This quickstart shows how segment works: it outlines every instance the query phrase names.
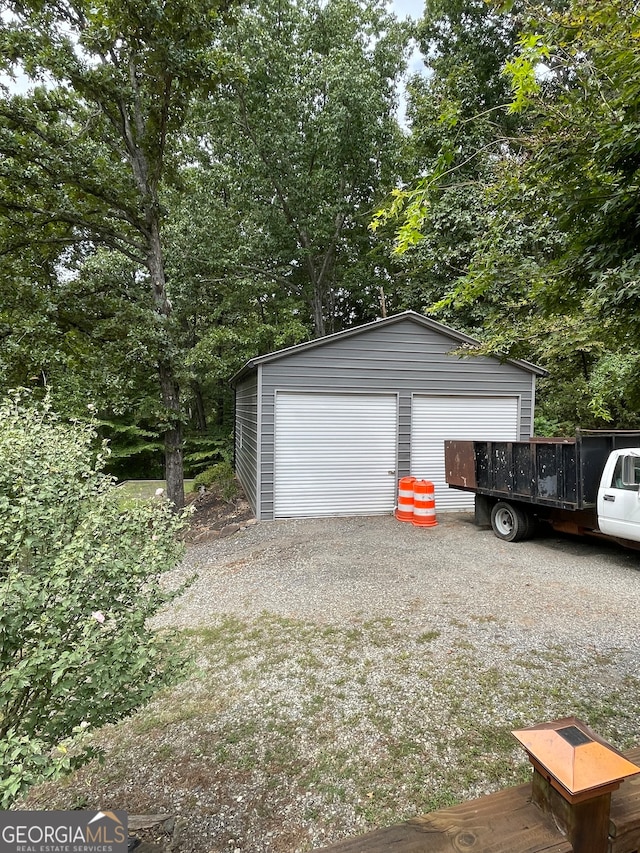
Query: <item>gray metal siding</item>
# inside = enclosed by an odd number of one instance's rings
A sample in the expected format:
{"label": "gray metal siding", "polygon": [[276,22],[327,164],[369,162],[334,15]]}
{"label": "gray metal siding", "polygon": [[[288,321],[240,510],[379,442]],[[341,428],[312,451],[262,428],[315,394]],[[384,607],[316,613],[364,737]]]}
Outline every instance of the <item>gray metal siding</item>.
{"label": "gray metal siding", "polygon": [[410,475],[411,451],[411,429],[412,407],[412,399],[411,394],[404,392],[399,395],[398,412],[398,444],[397,467],[397,475],[398,479]]}
{"label": "gray metal siding", "polygon": [[242,485],[248,500],[255,512],[258,513],[257,499],[258,462],[259,448],[258,415],[258,384],[256,371],[245,378],[236,389],[236,406],[234,443],[236,473]]}
{"label": "gray metal siding", "polygon": [[294,353],[262,365],[261,413],[262,429],[261,439],[260,518],[266,520],[274,518],[274,403],[276,390],[325,391],[370,391],[399,394],[398,476],[408,475],[411,456],[411,399],[413,394],[475,394],[520,396],[520,438],[529,438],[532,428],[533,382],[530,372],[513,364],[486,357],[459,357],[451,354],[457,342],[407,319],[389,326],[370,327],[358,335],[328,342],[324,345]]}

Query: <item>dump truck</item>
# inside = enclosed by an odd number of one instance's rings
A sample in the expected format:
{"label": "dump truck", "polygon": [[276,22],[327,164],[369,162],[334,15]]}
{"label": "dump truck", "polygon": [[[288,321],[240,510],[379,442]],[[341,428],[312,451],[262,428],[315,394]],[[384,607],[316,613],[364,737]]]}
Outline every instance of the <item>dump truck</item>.
{"label": "dump truck", "polygon": [[510,542],[522,541],[533,536],[540,522],[548,523],[556,530],[574,534],[599,536],[615,540],[626,546],[640,548],[640,431],[584,431],[570,438],[533,438],[527,441],[445,441],[446,481],[450,487],[475,493],[475,520],[478,525],[491,527],[498,538]]}

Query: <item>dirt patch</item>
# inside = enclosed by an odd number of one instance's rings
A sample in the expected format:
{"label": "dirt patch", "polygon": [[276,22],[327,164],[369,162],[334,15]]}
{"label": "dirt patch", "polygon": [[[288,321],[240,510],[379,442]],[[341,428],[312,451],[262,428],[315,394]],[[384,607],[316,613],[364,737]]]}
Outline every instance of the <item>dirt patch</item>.
{"label": "dirt patch", "polygon": [[225,501],[213,490],[187,496],[187,501],[194,509],[189,530],[185,538],[187,544],[201,543],[210,540],[231,535],[257,522],[254,513],[245,496],[240,490],[239,495],[230,501]]}

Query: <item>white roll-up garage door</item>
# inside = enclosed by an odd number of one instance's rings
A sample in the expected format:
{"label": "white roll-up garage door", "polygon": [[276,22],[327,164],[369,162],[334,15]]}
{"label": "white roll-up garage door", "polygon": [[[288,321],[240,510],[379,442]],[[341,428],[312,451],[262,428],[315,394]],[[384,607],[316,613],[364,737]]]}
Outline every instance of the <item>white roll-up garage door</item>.
{"label": "white roll-up garage door", "polygon": [[274,493],[276,518],[363,515],[390,513],[396,504],[397,395],[337,394],[278,392],[276,396],[275,423],[275,476]]}
{"label": "white roll-up garage door", "polygon": [[474,495],[448,487],[445,480],[444,443],[445,439],[472,440],[517,440],[519,436],[518,423],[518,397],[420,396],[413,397],[412,418],[411,475],[432,481],[435,486],[436,510],[473,508]]}

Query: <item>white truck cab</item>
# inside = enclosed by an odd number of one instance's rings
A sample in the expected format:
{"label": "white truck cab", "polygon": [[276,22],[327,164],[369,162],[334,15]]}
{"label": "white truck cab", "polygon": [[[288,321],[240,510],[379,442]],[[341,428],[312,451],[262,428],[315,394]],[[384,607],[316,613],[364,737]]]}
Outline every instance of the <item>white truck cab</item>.
{"label": "white truck cab", "polygon": [[598,491],[597,504],[598,526],[601,533],[614,537],[634,541],[640,541],[640,448],[624,448],[612,452],[607,460],[601,479]]}

